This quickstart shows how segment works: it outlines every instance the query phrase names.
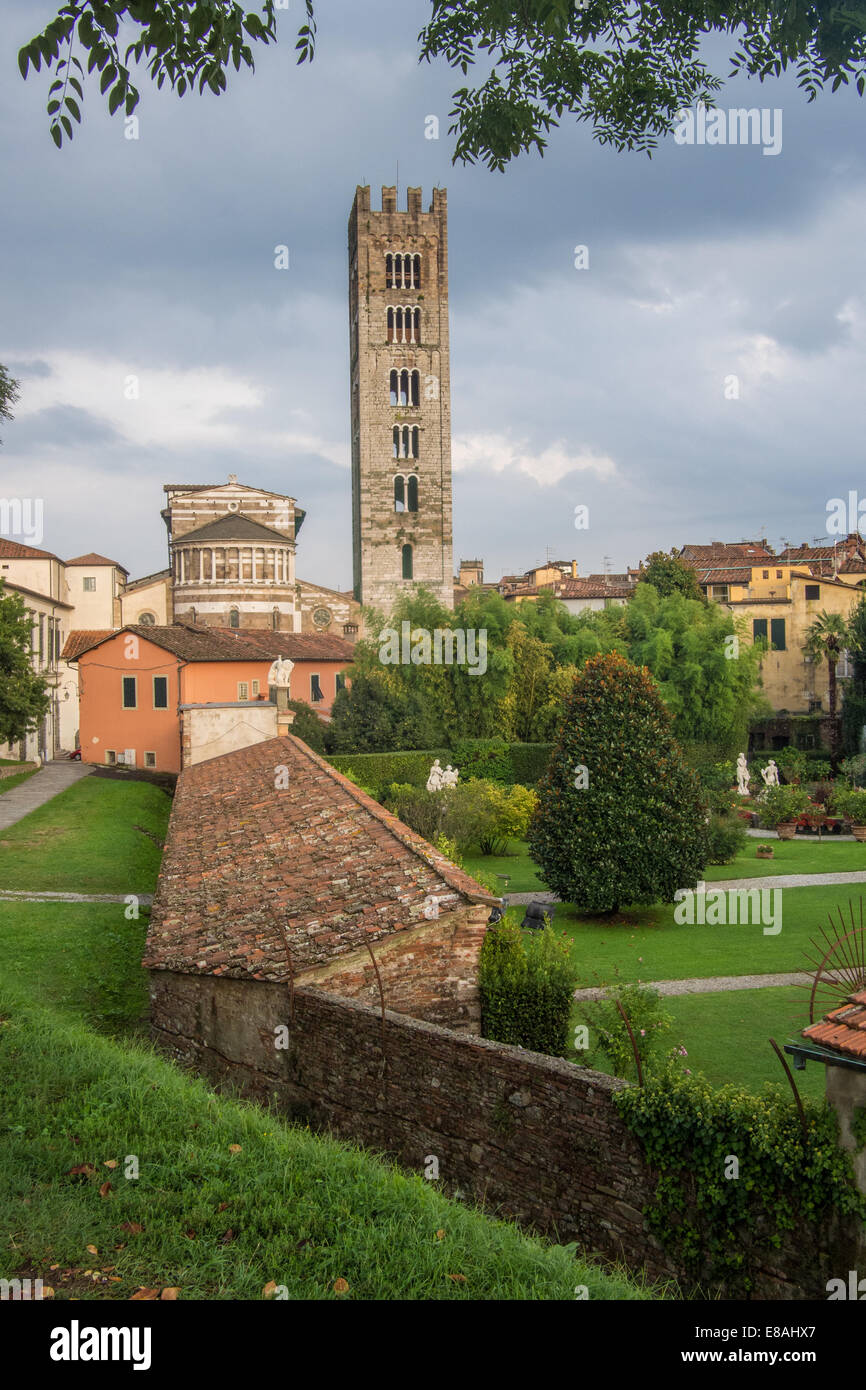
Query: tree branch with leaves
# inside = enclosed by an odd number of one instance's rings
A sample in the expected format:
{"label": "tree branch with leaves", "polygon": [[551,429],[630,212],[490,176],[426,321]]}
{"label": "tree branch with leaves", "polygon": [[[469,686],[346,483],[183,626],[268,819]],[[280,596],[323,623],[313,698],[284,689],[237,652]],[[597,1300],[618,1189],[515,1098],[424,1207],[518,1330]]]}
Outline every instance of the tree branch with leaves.
{"label": "tree branch with leaves", "polygon": [[[431,0],[431,19],[418,36],[420,61],[442,60],[465,77],[479,65],[486,73],[478,83],[455,91],[449,133],[455,136],[453,160],[503,170],[512,159],[532,149],[543,155],[550,132],[567,116],[589,125],[594,139],[620,150],[652,151],[673,128],[678,112],[702,100],[710,106],[724,81],[704,60],[705,40],[714,34],[729,38],[733,47],[730,76],[745,74],[763,81],[793,69],[810,102],[828,85],[834,91],[850,82],[862,96],[866,85],[866,0],[766,0],[762,3],[688,3],[672,0]],[[68,0],[49,24],[18,55],[23,77],[44,65],[54,76],[49,92],[49,129],[59,147],[80,120],[85,77],[96,74],[110,110],[132,114],[141,96],[132,79],[131,62],[143,64],[160,89],[166,82],[181,96],[197,87],[218,94],[226,89],[229,69],[254,68],[253,44],[276,42],[276,0],[264,0],[257,13],[232,0]],[[306,20],[295,36],[299,64],[314,58],[316,38],[314,0],[305,0]],[[120,54],[120,26],[129,28],[132,40]]]}

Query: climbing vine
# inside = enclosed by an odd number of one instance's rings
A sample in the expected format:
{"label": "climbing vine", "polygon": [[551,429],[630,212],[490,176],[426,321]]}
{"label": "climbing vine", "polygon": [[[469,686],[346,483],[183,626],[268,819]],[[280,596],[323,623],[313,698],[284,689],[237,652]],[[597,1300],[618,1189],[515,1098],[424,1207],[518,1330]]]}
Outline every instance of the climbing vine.
{"label": "climbing vine", "polygon": [[656,1075],[643,1088],[629,1087],[615,1094],[614,1103],[642,1146],[648,1163],[659,1172],[655,1201],[644,1213],[648,1228],[699,1282],[721,1282],[746,1294],[753,1286],[752,1254],[768,1247],[779,1248],[785,1233],[803,1225],[824,1223],[831,1212],[866,1219],[866,1198],[856,1190],[849,1155],[838,1146],[837,1120],[829,1106],[806,1106],[807,1129],[804,1135],[795,1106],[773,1087],[760,1097],[731,1085],[717,1090],[702,1076],[683,1076],[672,1065],[664,1075]]}

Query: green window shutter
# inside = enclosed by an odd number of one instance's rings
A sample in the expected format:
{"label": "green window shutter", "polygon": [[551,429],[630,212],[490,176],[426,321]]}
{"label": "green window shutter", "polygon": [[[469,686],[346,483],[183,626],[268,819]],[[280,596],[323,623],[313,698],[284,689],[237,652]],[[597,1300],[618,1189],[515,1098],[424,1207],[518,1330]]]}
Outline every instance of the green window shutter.
{"label": "green window shutter", "polygon": [[768,636],[768,624],[767,619],[753,619],[753,641],[757,641],[762,640],[766,641]]}
{"label": "green window shutter", "polygon": [[770,623],[771,633],[771,645],[774,650],[782,651],[786,650],[786,643],[785,622],[785,618],[773,618]]}

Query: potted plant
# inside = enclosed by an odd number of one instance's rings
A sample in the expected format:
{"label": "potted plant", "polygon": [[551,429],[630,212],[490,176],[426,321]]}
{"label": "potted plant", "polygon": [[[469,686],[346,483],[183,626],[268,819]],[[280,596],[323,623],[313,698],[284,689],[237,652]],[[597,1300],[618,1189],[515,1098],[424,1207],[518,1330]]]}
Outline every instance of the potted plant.
{"label": "potted plant", "polygon": [[762,843],[758,845],[756,849],[756,857],[760,859],[772,859],[774,856],[774,850],[771,844]]}
{"label": "potted plant", "polygon": [[810,804],[808,794],[805,789],[797,785],[776,786],[768,787],[760,802],[761,819],[766,827],[776,830],[779,840],[793,840],[799,817],[806,811]]}
{"label": "potted plant", "polygon": [[852,823],[852,832],[855,838],[860,841],[866,841],[866,790],[855,788],[851,789],[843,788],[834,793],[833,804],[836,812]]}

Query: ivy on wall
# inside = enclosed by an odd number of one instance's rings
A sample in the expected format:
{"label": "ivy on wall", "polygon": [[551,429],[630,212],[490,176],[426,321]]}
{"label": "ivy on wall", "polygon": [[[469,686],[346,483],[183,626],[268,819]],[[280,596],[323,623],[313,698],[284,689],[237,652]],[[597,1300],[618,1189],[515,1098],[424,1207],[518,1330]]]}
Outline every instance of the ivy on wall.
{"label": "ivy on wall", "polygon": [[614,1094],[614,1104],[641,1144],[647,1161],[659,1174],[654,1204],[644,1212],[649,1231],[701,1283],[724,1283],[728,1291],[749,1292],[753,1285],[753,1265],[762,1249],[779,1247],[785,1234],[804,1225],[823,1225],[833,1215],[866,1219],[866,1197],[857,1190],[849,1154],[839,1147],[836,1115],[829,1106],[806,1105],[806,1133],[790,1099],[770,1088],[761,1098],[733,1085],[716,1090],[704,1077],[679,1075],[673,1067],[641,1087],[629,1087]]}

